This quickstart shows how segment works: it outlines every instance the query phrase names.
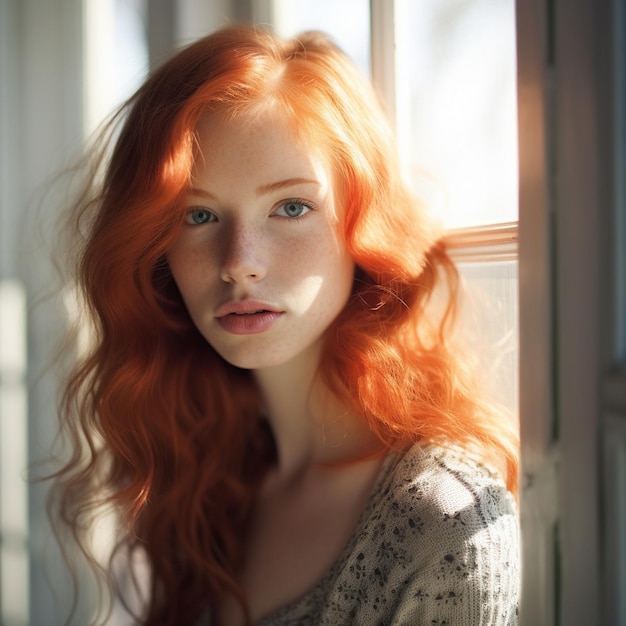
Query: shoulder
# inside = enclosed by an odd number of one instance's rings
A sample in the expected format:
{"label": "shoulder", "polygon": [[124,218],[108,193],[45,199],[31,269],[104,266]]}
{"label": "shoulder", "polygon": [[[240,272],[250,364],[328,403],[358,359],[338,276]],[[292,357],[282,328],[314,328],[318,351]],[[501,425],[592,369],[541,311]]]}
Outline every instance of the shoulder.
{"label": "shoulder", "polygon": [[[386,481],[387,503],[382,505],[389,515],[387,524],[405,529],[403,542],[411,567],[405,568],[405,584],[399,597],[396,615],[412,619],[446,619],[448,623],[515,624],[520,581],[519,527],[515,502],[502,481],[484,465],[459,449],[415,446],[398,458]],[[405,510],[405,519],[395,514]]]}
{"label": "shoulder", "polygon": [[391,455],[352,547],[352,551],[338,581],[343,603],[348,597],[358,604],[359,623],[428,624],[515,624],[519,584],[519,533],[515,502],[500,479],[487,468],[459,450],[439,447],[415,445],[407,451]]}
{"label": "shoulder", "polygon": [[393,461],[385,481],[380,486],[382,499],[381,506],[392,514],[400,508],[418,510],[426,514],[430,513],[441,520],[454,520],[476,528],[492,523],[505,515],[516,519],[516,508],[513,498],[502,481],[493,471],[461,449],[416,444],[404,453],[398,453]]}
{"label": "shoulder", "polygon": [[392,457],[384,479],[379,484],[370,520],[385,530],[389,538],[403,543],[409,553],[416,549],[420,561],[445,548],[470,540],[477,545],[483,543],[492,548],[500,541],[518,543],[518,522],[515,502],[502,481],[485,466],[458,449],[415,445],[403,453],[397,453]]}
{"label": "shoulder", "polygon": [[491,562],[517,560],[517,555],[510,551],[516,550],[519,542],[519,526],[515,502],[502,481],[485,466],[458,449],[416,445],[396,458],[381,488],[378,510],[386,528],[394,528],[390,538],[399,541],[415,569],[430,567],[435,562],[462,567],[461,559],[467,566],[471,562],[479,568],[481,559],[488,568]]}

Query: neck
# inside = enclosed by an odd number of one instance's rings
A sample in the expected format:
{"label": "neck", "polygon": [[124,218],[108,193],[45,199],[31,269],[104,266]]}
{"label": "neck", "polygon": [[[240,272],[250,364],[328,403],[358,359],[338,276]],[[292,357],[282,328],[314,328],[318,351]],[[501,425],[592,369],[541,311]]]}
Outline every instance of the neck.
{"label": "neck", "polygon": [[361,419],[348,409],[345,403],[328,389],[317,374],[319,359],[319,347],[315,347],[315,354],[301,355],[287,364],[255,371],[254,375],[264,400],[268,418],[274,435],[278,453],[278,473],[285,479],[301,475],[314,466],[341,463],[371,453],[375,448],[375,438]]}

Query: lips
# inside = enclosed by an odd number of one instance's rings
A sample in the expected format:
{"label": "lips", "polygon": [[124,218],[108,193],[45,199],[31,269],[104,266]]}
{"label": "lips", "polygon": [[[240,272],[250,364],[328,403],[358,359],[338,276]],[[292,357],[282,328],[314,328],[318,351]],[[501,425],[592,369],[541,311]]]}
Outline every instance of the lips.
{"label": "lips", "polygon": [[266,303],[253,301],[244,301],[236,302],[232,301],[220,306],[216,312],[216,318],[221,327],[229,333],[243,335],[260,333],[270,329],[282,316],[285,313],[272,305]]}

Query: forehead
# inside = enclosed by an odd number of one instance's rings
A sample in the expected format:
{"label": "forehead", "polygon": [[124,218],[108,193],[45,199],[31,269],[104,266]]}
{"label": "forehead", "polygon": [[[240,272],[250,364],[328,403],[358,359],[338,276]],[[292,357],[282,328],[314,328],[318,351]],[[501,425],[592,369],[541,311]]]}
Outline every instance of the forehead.
{"label": "forehead", "polygon": [[275,107],[269,107],[229,117],[219,113],[209,113],[202,118],[196,128],[196,145],[192,175],[193,179],[204,178],[222,178],[235,169],[239,176],[266,176],[272,178],[278,176],[320,176],[331,181],[331,167],[325,150],[303,133],[297,131],[284,114]]}

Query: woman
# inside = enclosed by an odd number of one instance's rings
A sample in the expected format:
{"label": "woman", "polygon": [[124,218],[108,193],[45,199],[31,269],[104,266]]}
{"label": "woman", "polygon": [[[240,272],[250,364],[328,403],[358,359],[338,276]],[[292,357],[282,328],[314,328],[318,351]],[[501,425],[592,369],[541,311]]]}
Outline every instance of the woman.
{"label": "woman", "polygon": [[370,86],[341,52],[320,33],[308,33],[288,42],[252,28],[229,28],[190,45],[154,73],[131,100],[99,190],[78,204],[78,225],[87,233],[76,274],[94,326],[93,347],[66,385],[62,415],[76,454],[57,475],[56,502],[61,518],[89,555],[82,533],[105,503],[114,507],[120,524],[115,553],[142,554],[148,563],[149,596],[137,620],[145,624],[515,624],[519,569],[517,521],[512,497],[517,481],[517,448],[513,426],[482,399],[470,367],[450,341],[456,294],[456,273],[441,242],[439,229],[411,196],[401,178],[391,132]]}

